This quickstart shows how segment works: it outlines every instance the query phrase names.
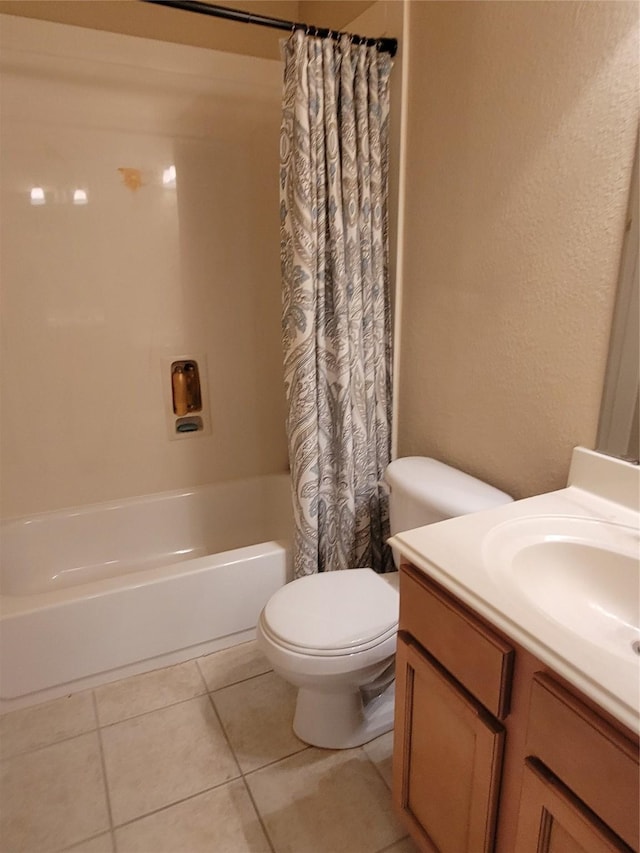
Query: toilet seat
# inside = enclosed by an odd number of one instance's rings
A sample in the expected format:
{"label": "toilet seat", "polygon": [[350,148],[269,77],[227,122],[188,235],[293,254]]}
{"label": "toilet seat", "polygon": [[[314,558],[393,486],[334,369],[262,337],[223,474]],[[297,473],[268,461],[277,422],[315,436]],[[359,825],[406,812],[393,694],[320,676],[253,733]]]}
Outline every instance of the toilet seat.
{"label": "toilet seat", "polygon": [[366,568],[325,573],[301,578],[286,585],[276,592],[266,605],[261,616],[261,628],[271,641],[282,648],[304,655],[330,657],[351,655],[371,649],[383,643],[397,633],[399,605],[397,582]]}

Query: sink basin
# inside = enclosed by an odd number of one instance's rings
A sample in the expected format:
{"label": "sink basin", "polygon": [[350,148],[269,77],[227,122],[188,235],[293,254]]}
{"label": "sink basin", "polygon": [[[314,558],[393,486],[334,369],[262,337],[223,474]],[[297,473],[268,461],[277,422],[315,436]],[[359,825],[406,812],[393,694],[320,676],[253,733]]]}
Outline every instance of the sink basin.
{"label": "sink basin", "polygon": [[500,588],[525,600],[551,620],[589,642],[626,658],[640,653],[640,595],[639,536],[637,528],[599,520],[565,516],[534,516],[510,520],[493,528],[486,536],[483,545],[483,559],[487,571]]}

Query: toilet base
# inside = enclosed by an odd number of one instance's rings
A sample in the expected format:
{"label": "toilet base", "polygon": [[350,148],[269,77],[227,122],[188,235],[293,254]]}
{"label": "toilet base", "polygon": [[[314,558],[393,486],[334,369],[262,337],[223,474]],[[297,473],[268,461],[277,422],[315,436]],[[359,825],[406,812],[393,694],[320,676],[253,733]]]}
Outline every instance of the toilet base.
{"label": "toilet base", "polygon": [[395,681],[392,681],[383,693],[365,702],[360,691],[328,693],[305,688],[299,688],[293,725],[294,732],[302,741],[317,747],[336,749],[345,749],[359,746],[393,729],[394,715]]}

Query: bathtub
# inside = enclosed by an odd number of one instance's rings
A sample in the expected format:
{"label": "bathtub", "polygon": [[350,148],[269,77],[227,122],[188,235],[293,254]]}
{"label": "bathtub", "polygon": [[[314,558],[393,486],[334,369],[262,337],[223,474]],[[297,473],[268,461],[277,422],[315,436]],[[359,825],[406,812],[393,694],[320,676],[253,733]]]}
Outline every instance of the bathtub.
{"label": "bathtub", "polygon": [[195,657],[252,638],[259,613],[270,596],[290,578],[291,513],[288,475],[274,475],[75,508],[6,521],[0,527],[0,710],[8,710]]}

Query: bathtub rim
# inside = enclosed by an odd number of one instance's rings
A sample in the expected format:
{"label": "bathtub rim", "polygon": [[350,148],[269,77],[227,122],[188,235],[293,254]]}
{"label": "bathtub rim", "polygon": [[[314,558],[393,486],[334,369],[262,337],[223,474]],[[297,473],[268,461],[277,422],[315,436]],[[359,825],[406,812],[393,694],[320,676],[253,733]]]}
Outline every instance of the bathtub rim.
{"label": "bathtub rim", "polygon": [[165,566],[147,568],[142,570],[44,592],[17,596],[17,595],[0,594],[0,622],[38,611],[45,608],[63,607],[71,601],[86,600],[121,590],[143,587],[151,583],[161,583],[172,580],[186,574],[200,574],[222,565],[242,563],[284,550],[291,552],[291,540],[278,540],[274,539],[259,543],[186,560],[177,561]]}

